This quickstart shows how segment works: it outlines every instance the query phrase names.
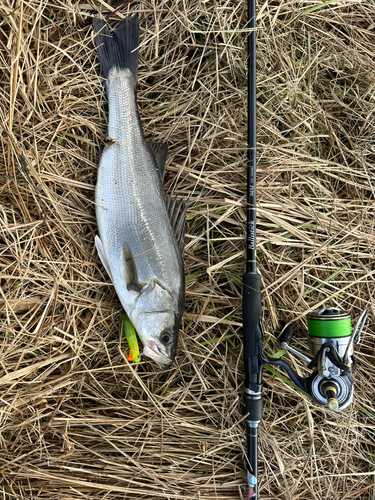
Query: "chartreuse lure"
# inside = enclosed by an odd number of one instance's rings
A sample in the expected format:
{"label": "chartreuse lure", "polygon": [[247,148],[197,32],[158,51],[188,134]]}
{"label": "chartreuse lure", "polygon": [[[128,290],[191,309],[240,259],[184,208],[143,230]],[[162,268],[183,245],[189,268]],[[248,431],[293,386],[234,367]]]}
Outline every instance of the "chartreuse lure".
{"label": "chartreuse lure", "polygon": [[140,354],[139,349],[138,342],[135,330],[133,325],[126,314],[127,313],[123,313],[122,318],[122,324],[125,335],[130,349],[130,353],[127,359],[129,361],[133,361],[136,363],[140,363]]}

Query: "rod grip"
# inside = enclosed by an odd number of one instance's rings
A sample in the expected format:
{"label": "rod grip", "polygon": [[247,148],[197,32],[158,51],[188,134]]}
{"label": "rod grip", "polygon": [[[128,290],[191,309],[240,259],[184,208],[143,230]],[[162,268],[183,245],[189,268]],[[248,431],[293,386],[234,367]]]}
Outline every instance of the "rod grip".
{"label": "rod grip", "polygon": [[[244,403],[245,407],[244,410],[244,414],[247,415],[246,421],[259,423],[263,417],[263,399],[260,391],[257,395],[250,395],[245,392],[244,397]],[[261,391],[261,385],[260,388]]]}
{"label": "rod grip", "polygon": [[256,392],[261,389],[261,370],[262,362],[261,358],[262,352],[262,341],[263,333],[261,323],[261,278],[259,274],[255,273],[245,273],[243,276],[243,337],[244,357],[245,379],[245,387]]}
{"label": "rod grip", "polygon": [[243,276],[243,339],[244,353],[245,385],[244,402],[247,426],[248,442],[248,452],[249,467],[247,473],[248,483],[249,489],[248,498],[258,498],[257,491],[258,487],[257,482],[257,427],[263,416],[263,404],[261,379],[262,365],[262,342],[263,332],[261,324],[261,279],[260,275],[256,273],[246,272]]}

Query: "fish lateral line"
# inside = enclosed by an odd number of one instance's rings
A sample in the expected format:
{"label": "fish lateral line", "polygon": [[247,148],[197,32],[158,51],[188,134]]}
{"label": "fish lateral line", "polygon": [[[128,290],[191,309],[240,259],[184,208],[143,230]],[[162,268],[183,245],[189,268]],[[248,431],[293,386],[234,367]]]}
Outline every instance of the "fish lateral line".
{"label": "fish lateral line", "polygon": [[125,260],[135,259],[136,258],[148,253],[152,251],[156,251],[157,250],[155,246],[151,248],[142,252],[131,257],[126,258]]}

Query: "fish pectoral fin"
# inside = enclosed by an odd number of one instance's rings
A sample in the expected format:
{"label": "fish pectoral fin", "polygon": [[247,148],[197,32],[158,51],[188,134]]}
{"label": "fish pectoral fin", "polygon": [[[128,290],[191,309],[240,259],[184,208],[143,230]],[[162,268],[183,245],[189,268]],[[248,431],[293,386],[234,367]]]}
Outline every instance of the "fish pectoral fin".
{"label": "fish pectoral fin", "polygon": [[138,278],[136,266],[133,255],[129,246],[125,241],[122,246],[123,269],[125,282],[126,286],[129,291],[133,291],[140,292],[142,288],[138,281]]}
{"label": "fish pectoral fin", "polygon": [[113,280],[109,265],[105,251],[104,246],[99,236],[95,235],[95,244],[100,260],[102,263],[104,267],[112,282],[113,284]]}
{"label": "fish pectoral fin", "polygon": [[175,237],[180,250],[182,255],[183,255],[185,243],[184,243],[186,224],[186,215],[189,197],[185,198],[178,198],[177,196],[173,198],[167,195],[167,201],[166,203],[167,209],[174,232]]}
{"label": "fish pectoral fin", "polygon": [[162,182],[164,181],[166,158],[167,160],[168,147],[166,144],[153,141],[149,140],[151,141],[147,141],[147,144],[155,160],[158,171]]}

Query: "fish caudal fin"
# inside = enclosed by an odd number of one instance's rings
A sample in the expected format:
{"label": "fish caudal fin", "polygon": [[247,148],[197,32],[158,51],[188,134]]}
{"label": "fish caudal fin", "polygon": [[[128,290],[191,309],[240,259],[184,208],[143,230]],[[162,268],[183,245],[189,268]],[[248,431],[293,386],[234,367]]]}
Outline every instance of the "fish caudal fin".
{"label": "fish caudal fin", "polygon": [[112,68],[122,69],[126,68],[130,70],[134,77],[134,81],[137,82],[138,70],[139,23],[137,16],[133,16],[124,19],[120,22],[112,35],[109,30],[108,26],[102,19],[96,18],[93,19],[93,28],[96,35],[94,39],[101,67],[101,73],[104,78],[108,78],[109,73]]}

